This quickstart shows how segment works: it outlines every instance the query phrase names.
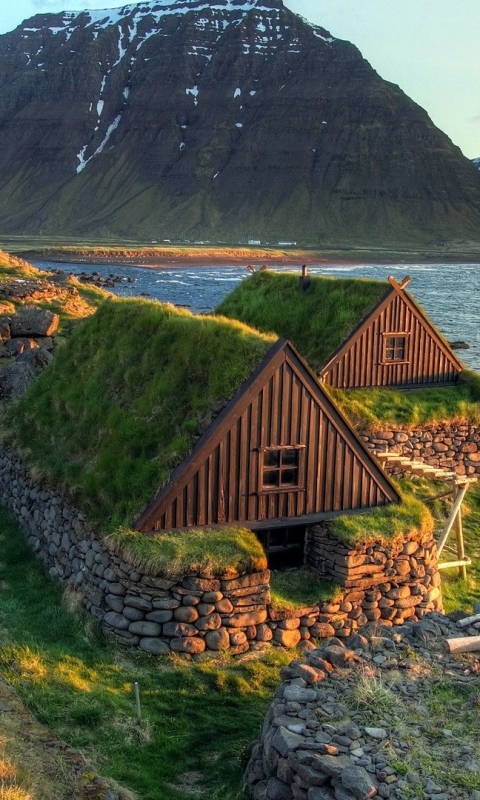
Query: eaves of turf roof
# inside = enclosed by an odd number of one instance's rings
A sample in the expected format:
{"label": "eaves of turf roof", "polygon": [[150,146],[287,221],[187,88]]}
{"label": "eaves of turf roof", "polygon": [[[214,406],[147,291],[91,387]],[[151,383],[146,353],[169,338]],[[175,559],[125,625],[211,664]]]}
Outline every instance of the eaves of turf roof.
{"label": "eaves of turf roof", "polygon": [[256,272],[232,291],[217,308],[215,313],[239,320],[261,331],[275,333],[290,340],[316,372],[383,299],[393,290],[387,282],[361,279],[342,279],[319,276],[308,276],[310,283],[307,291],[300,290],[300,274],[275,272],[268,270]]}
{"label": "eaves of turf roof", "polygon": [[236,321],[212,316],[197,316],[169,305],[138,299],[113,299],[104,303],[95,315],[81,324],[50,365],[9,412],[3,425],[13,446],[20,449],[30,464],[54,486],[63,489],[103,534],[123,525],[128,526],[169,478],[174,470],[194,448],[195,444],[221,410],[261,362],[276,340],[276,336],[261,334]]}

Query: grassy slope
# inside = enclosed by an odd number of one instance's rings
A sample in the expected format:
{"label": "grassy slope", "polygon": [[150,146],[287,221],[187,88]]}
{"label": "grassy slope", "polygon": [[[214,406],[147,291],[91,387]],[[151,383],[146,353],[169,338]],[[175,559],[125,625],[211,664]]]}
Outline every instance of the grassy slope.
{"label": "grassy slope", "polygon": [[168,479],[172,471],[191,450],[195,442],[254,369],[274,342],[274,338],[260,335],[240,323],[209,317],[196,317],[188,312],[149,301],[116,299],[105,303],[93,317],[81,325],[49,367],[7,415],[6,423],[14,443],[37,469],[69,494],[103,532],[109,532],[121,525],[128,526]]}
{"label": "grassy slope", "polygon": [[162,532],[156,535],[147,537],[142,533],[126,529],[120,529],[111,534],[106,540],[110,549],[128,561],[133,566],[149,574],[166,576],[174,579],[183,577],[187,572],[196,572],[212,576],[236,575],[238,572],[263,570],[267,568],[267,559],[262,546],[253,532],[246,528],[229,526],[225,528],[193,528],[180,532]]}
{"label": "grassy slope", "polygon": [[[137,792],[141,800],[190,800],[192,785],[201,787],[207,800],[240,800],[242,767],[249,743],[257,737],[267,708],[277,684],[280,666],[291,660],[291,655],[273,651],[258,659],[233,664],[227,657],[219,663],[189,664],[177,659],[164,660],[108,646],[93,618],[80,611],[68,611],[58,588],[48,577],[25,545],[22,533],[4,512],[0,512],[0,546],[2,553],[0,568],[0,669],[40,721],[52,729],[71,745],[81,749],[95,768]],[[136,719],[133,685],[136,680],[140,685],[143,719],[142,725]],[[0,740],[4,731],[0,713]]]}
{"label": "grassy slope", "polygon": [[368,513],[338,516],[333,519],[330,524],[330,530],[336,538],[348,545],[354,546],[361,543],[372,543],[376,541],[382,541],[386,544],[401,541],[407,537],[422,541],[431,537],[433,529],[433,520],[428,508],[412,495],[410,491],[403,491],[398,485],[403,502],[372,509]]}
{"label": "grassy slope", "polygon": [[338,346],[346,336],[387,292],[389,288],[385,282],[354,279],[335,279],[313,276],[308,291],[304,292],[299,289],[299,278],[298,274],[278,273],[268,271],[257,272],[238,286],[217,308],[217,313],[240,320],[263,331],[272,331],[291,340],[313,369],[317,369]]}

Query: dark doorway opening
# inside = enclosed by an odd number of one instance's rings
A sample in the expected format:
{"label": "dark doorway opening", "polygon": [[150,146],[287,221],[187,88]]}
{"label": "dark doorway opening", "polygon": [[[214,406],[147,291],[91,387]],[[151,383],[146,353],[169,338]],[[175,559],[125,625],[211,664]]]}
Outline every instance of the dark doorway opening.
{"label": "dark doorway opening", "polygon": [[257,531],[256,534],[262,545],[267,555],[269,568],[274,570],[300,567],[304,565],[305,538],[306,534],[307,526],[303,525],[280,528],[275,528]]}

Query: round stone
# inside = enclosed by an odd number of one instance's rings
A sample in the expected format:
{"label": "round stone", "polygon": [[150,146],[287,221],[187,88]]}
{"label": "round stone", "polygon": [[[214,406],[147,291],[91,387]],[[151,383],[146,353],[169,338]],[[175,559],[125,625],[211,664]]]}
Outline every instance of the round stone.
{"label": "round stone", "polygon": [[161,632],[161,626],[157,623],[149,621],[138,621],[132,622],[129,626],[129,630],[131,633],[138,634],[145,637],[152,637],[159,636]]}
{"label": "round stone", "polygon": [[114,628],[117,628],[121,630],[126,630],[129,626],[129,621],[123,615],[113,611],[111,611],[106,613],[103,619],[105,623]]}
{"label": "round stone", "polygon": [[165,610],[157,609],[147,614],[146,617],[147,620],[152,621],[159,623],[165,623],[170,621],[173,617],[173,612],[170,610]]}
{"label": "round stone", "polygon": [[162,655],[170,653],[170,648],[167,642],[160,640],[162,639],[156,638],[145,637],[140,640],[139,647],[145,651],[150,653],[153,655]]}
{"label": "round stone", "polygon": [[213,613],[207,616],[201,617],[195,622],[195,626],[200,630],[204,631],[209,630],[215,630],[221,627],[222,621],[220,615],[217,613]]}
{"label": "round stone", "polygon": [[191,623],[195,622],[199,616],[198,612],[194,606],[179,606],[173,613],[174,619],[178,621],[178,622]]}
{"label": "round stone", "polygon": [[230,637],[227,631],[224,627],[221,627],[216,630],[207,631],[205,638],[206,646],[209,650],[218,651],[223,651],[228,649],[230,645]]}
{"label": "round stone", "polygon": [[297,646],[301,639],[301,635],[298,629],[290,630],[285,630],[278,627],[274,632],[274,640],[281,645],[287,649],[291,649]]}
{"label": "round stone", "polygon": [[200,638],[192,636],[193,637],[177,638],[172,639],[170,645],[172,650],[179,652],[183,652],[191,654],[196,654],[204,652],[206,645],[205,640]]}

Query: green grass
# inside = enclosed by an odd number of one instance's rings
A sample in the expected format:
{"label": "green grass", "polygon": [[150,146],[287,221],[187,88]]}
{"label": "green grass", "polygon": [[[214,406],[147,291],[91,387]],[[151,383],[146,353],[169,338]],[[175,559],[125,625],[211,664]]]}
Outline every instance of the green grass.
{"label": "green grass", "polygon": [[480,376],[471,371],[463,371],[457,385],[449,387],[435,387],[419,389],[405,390],[390,388],[379,388],[345,391],[326,387],[332,396],[355,426],[371,429],[388,426],[418,426],[443,422],[449,423],[467,421],[473,423],[480,423]]}
{"label": "green grass", "polygon": [[[187,788],[187,774],[194,774],[209,800],[239,800],[244,797],[239,787],[249,742],[257,738],[268,705],[278,684],[280,667],[291,660],[291,655],[272,649],[260,658],[234,663],[225,656],[222,662],[196,664],[176,659],[159,659],[107,645],[94,619],[80,610],[69,610],[57,587],[48,577],[25,545],[22,533],[5,512],[0,511],[0,546],[2,554],[0,569],[0,670],[13,685],[38,719],[75,747],[80,748],[101,773],[136,791],[142,800],[192,800]],[[140,686],[143,721],[140,725],[136,718],[133,685],[136,680]]]}
{"label": "green grass", "polygon": [[329,524],[330,532],[339,540],[350,546],[354,546],[361,543],[367,544],[379,541],[387,545],[392,544],[406,538],[422,541],[431,537],[434,525],[434,520],[428,508],[410,492],[404,490],[399,486],[401,492],[402,502],[372,509],[365,513],[337,516]]}
{"label": "green grass", "polygon": [[290,610],[312,606],[322,602],[334,601],[341,591],[340,587],[329,581],[321,580],[312,572],[306,569],[300,568],[288,570],[271,572],[271,605],[277,610]]}
{"label": "green grass", "polygon": [[193,528],[178,533],[172,532],[165,532],[150,536],[135,531],[120,529],[104,539],[109,548],[126,560],[134,567],[155,575],[160,574],[168,578],[178,578],[190,572],[196,572],[215,577],[234,572],[257,571],[266,569],[267,561],[263,547],[253,532],[245,528],[230,527],[225,529]]}
{"label": "green grass", "polygon": [[363,318],[391,289],[386,282],[357,279],[336,279],[312,276],[309,290],[304,292],[299,289],[299,274],[266,271],[257,272],[238,286],[217,308],[216,312],[242,321],[263,331],[273,332],[292,341],[302,355],[313,369],[318,369],[349,333]]}
{"label": "green grass", "polygon": [[258,334],[240,323],[219,318],[195,316],[186,311],[151,301],[111,299],[103,304],[94,316],[80,324],[49,367],[9,412],[4,423],[8,437],[35,471],[66,492],[101,532],[108,533],[120,526],[131,527],[134,519],[168,480],[173,470],[191,451],[196,441],[259,363],[275,341],[273,337]]}

